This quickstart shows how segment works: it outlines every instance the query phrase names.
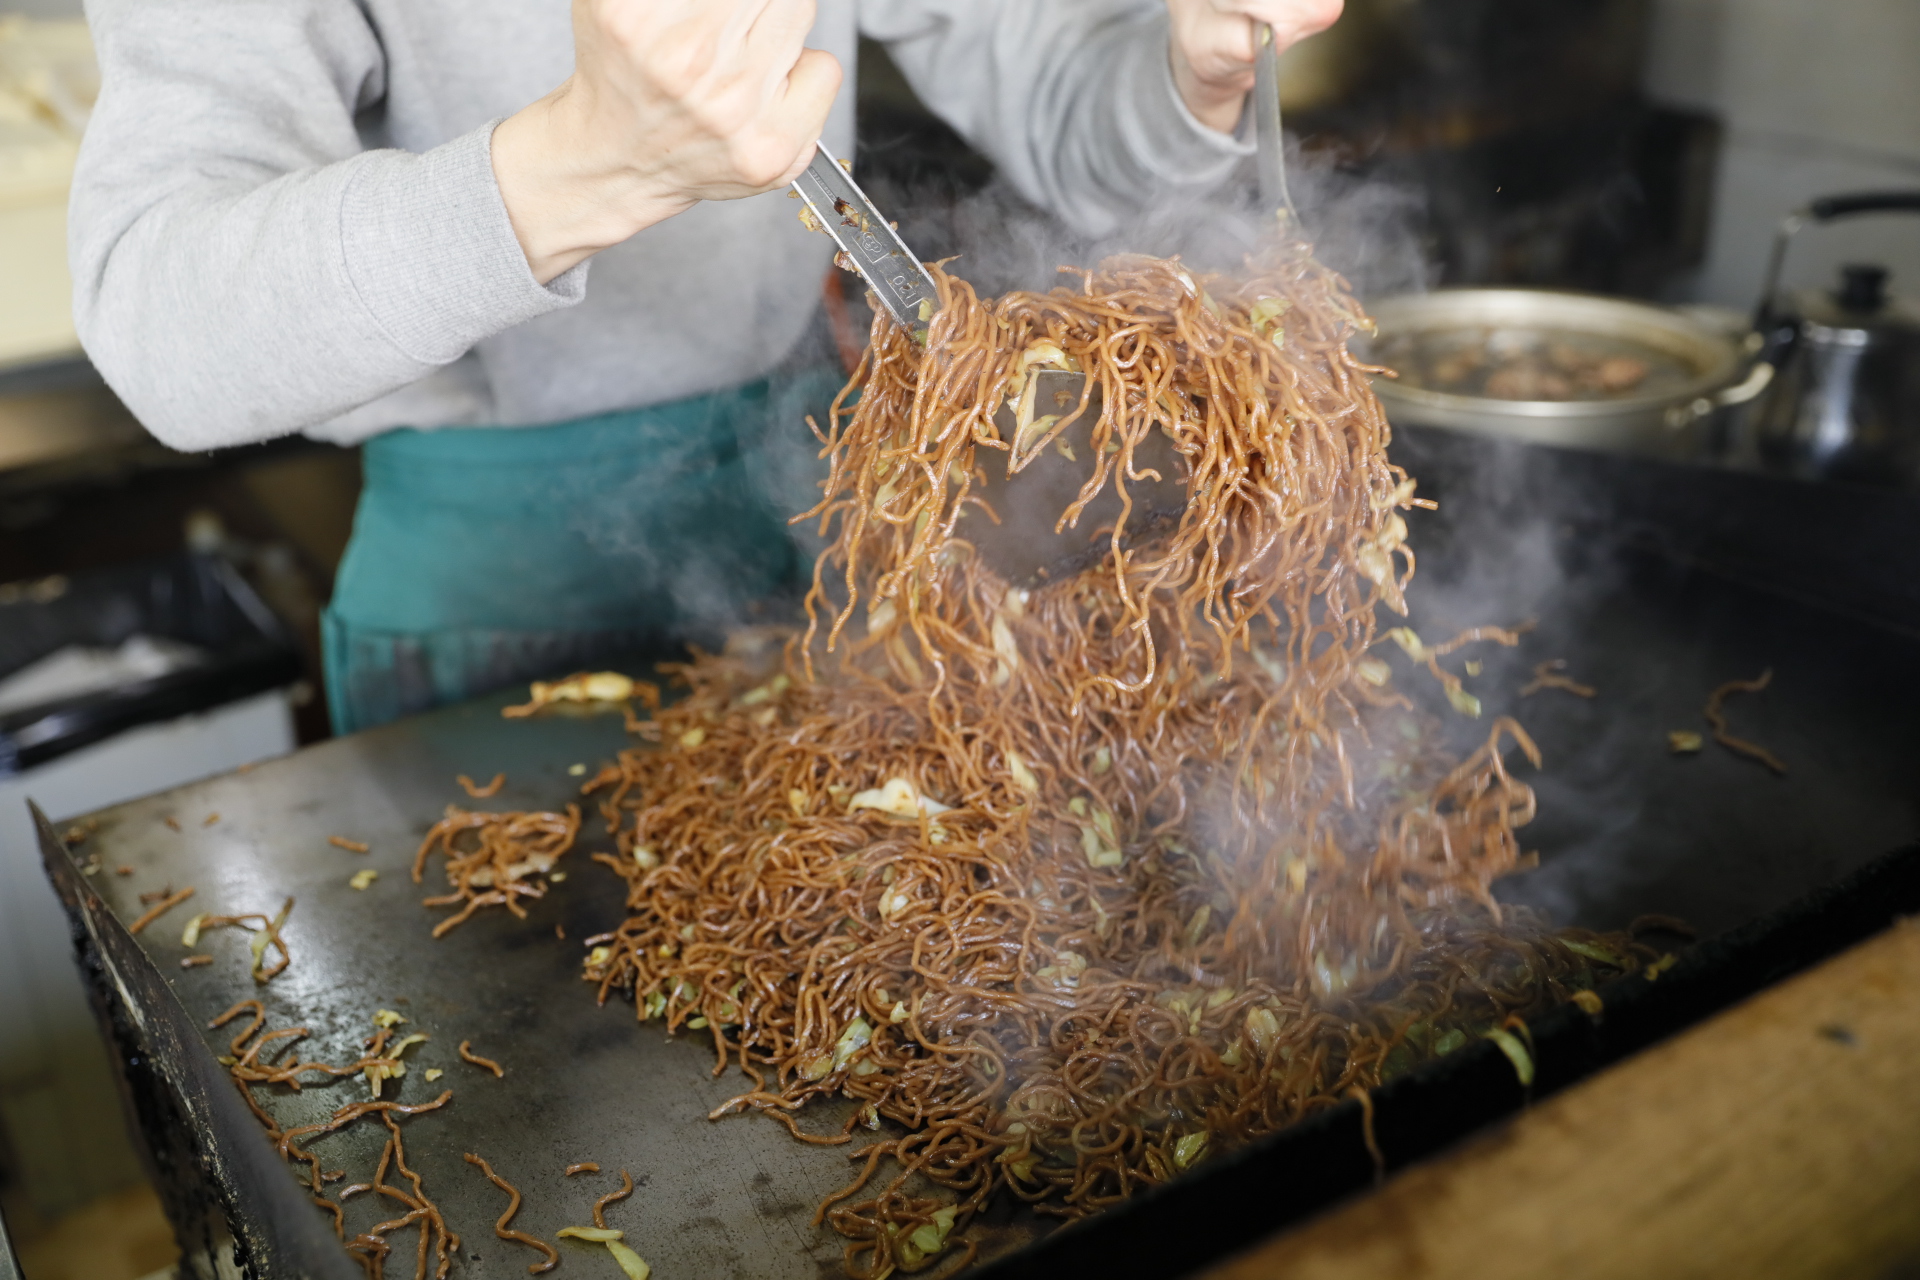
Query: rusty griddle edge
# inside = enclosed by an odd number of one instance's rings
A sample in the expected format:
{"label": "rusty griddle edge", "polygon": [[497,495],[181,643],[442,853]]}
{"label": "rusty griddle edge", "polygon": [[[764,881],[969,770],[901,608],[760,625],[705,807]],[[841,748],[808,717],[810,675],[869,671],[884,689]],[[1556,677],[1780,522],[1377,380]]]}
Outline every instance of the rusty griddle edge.
{"label": "rusty griddle edge", "polygon": [[30,802],[46,872],[66,908],[85,987],[109,1042],[122,1095],[149,1172],[180,1245],[182,1275],[208,1280],[237,1274],[310,1277],[314,1280],[358,1280],[363,1273],[332,1235],[328,1218],[310,1204],[269,1142],[219,1144],[217,1133],[259,1129],[228,1075],[204,1049],[202,1029],[144,951],[84,877],[44,813]]}

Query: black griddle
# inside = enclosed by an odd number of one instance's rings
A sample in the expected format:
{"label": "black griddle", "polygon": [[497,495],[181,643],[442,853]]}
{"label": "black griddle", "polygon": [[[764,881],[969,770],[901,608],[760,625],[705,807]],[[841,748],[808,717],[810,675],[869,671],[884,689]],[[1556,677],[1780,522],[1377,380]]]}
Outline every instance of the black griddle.
{"label": "black griddle", "polygon": [[[1920,554],[1896,535],[1920,530],[1914,505],[1822,487],[1411,432],[1394,449],[1443,509],[1411,521],[1422,560],[1414,620],[1430,640],[1472,623],[1539,620],[1513,652],[1483,645],[1484,672],[1469,682],[1493,714],[1516,713],[1545,751],[1540,820],[1525,833],[1543,865],[1500,890],[1568,922],[1615,928],[1646,912],[1685,917],[1703,938],[1655,983],[1636,976],[1611,986],[1600,1022],[1563,1009],[1534,1026],[1539,1074],[1529,1095],[1492,1045],[1482,1043],[1411,1073],[1376,1092],[1377,1134],[1391,1168],[1419,1158],[1920,909],[1920,711],[1911,673],[1920,654]],[[262,992],[276,1025],[311,1025],[305,1056],[349,1061],[376,1007],[398,1009],[431,1034],[400,1091],[411,1102],[454,1086],[454,1104],[408,1123],[409,1153],[466,1242],[457,1275],[513,1277],[536,1256],[491,1234],[504,1199],[459,1158],[476,1150],[529,1193],[516,1225],[549,1239],[612,1182],[559,1176],[576,1159],[629,1168],[644,1185],[609,1217],[661,1277],[838,1275],[843,1241],[809,1222],[818,1199],[848,1177],[842,1151],[801,1146],[764,1118],[704,1119],[710,1106],[744,1087],[737,1076],[713,1080],[711,1045],[634,1023],[629,1005],[598,1008],[577,976],[581,939],[619,920],[621,883],[585,855],[608,845],[597,825],[528,922],[484,914],[436,943],[405,869],[420,835],[460,793],[452,776],[509,774],[495,807],[555,807],[570,798],[578,777],[625,744],[617,716],[565,715],[503,722],[499,697],[436,712],[99,814],[100,830],[70,856],[43,822],[46,864],[74,920],[82,963],[191,1271],[211,1276],[222,1253],[252,1277],[359,1275],[212,1059],[226,1041],[201,1023],[250,994],[242,934],[211,934],[215,966],[180,972],[180,928],[193,911],[271,910],[292,892],[294,965]],[[1202,1165],[1169,1187],[1066,1231],[1002,1202],[973,1228],[987,1276],[1165,1276],[1192,1271],[1369,1185],[1375,1174],[1351,1104]],[[1694,727],[1711,685],[1771,666],[1774,688],[1728,707],[1737,727],[1787,759],[1784,779],[1712,746],[1693,759],[1666,753],[1666,731]],[[365,1176],[385,1131],[365,1124],[318,1144],[329,1166]],[[1553,692],[1515,697],[1531,665],[1551,657],[1602,691],[1591,703]],[[194,883],[199,895],[135,939],[126,934],[140,890]],[[272,1102],[283,1124],[298,1123],[362,1094],[352,1082]],[[453,1047],[463,1038],[508,1066],[504,1082],[459,1063]],[[569,1269],[613,1270],[599,1247],[562,1242]],[[802,1117],[813,1132],[838,1130],[845,1112],[825,1106]],[[327,846],[333,833],[373,842],[366,857]],[[365,865],[382,874],[364,894],[345,882]],[[364,1198],[348,1210],[355,1231],[377,1220]],[[1463,745],[1486,727],[1452,720]]]}

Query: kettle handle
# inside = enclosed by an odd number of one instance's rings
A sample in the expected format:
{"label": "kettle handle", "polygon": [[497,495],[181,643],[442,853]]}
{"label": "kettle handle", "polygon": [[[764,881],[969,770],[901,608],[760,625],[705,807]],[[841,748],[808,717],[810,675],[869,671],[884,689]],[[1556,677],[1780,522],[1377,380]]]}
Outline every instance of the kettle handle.
{"label": "kettle handle", "polygon": [[1809,203],[1801,216],[1807,220],[1823,222],[1851,215],[1876,212],[1920,212],[1920,191],[1874,191],[1822,197]]}
{"label": "kettle handle", "polygon": [[1772,301],[1778,284],[1789,242],[1793,235],[1810,223],[1823,223],[1847,216],[1883,212],[1920,212],[1920,190],[1872,191],[1832,195],[1818,198],[1784,218],[1777,229],[1762,288],[1754,312],[1753,329],[1763,335],[1771,318]]}

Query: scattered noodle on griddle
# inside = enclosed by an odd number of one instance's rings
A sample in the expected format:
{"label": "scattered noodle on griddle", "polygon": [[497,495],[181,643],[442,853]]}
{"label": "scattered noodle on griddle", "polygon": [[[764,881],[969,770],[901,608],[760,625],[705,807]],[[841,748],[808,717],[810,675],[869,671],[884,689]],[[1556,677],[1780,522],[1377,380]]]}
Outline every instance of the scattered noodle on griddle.
{"label": "scattered noodle on griddle", "polygon": [[1759,762],[1775,774],[1783,776],[1788,767],[1768,749],[1731,733],[1724,714],[1724,700],[1734,693],[1757,693],[1765,690],[1770,684],[1773,672],[1769,667],[1758,677],[1751,680],[1733,680],[1716,687],[1710,694],[1703,713],[1712,729],[1714,740],[1739,755]]}
{"label": "scattered noodle on griddle", "polygon": [[[286,1161],[301,1161],[308,1165],[307,1188],[314,1204],[329,1212],[336,1234],[372,1280],[382,1280],[390,1232],[414,1225],[420,1227],[414,1280],[426,1280],[430,1246],[435,1256],[434,1280],[446,1280],[461,1242],[427,1194],[421,1177],[406,1164],[404,1141],[395,1118],[439,1110],[452,1098],[450,1089],[432,1102],[412,1105],[378,1101],[351,1103],[334,1110],[327,1121],[284,1129],[253,1095],[259,1085],[285,1085],[299,1092],[302,1074],[317,1073],[329,1081],[358,1074],[405,1073],[399,1057],[409,1039],[389,1048],[393,1024],[376,1018],[377,1033],[366,1041],[363,1057],[343,1067],[297,1058],[278,1063],[261,1060],[262,1051],[277,1041],[295,1042],[310,1033],[305,1025],[263,1032],[267,1015],[260,999],[240,1000],[208,1024],[208,1029],[220,1028],[246,1012],[252,1016],[230,1043],[228,1056],[221,1058],[242,1097]],[[337,1203],[327,1198],[323,1185],[344,1175],[323,1173],[320,1157],[299,1145],[299,1138],[332,1134],[370,1114],[378,1114],[390,1132],[372,1182],[348,1185],[340,1190]],[[342,1203],[367,1190],[404,1203],[407,1213],[347,1240]],[[390,1165],[411,1182],[412,1196],[386,1184],[385,1175]]]}
{"label": "scattered noodle on griddle", "polygon": [[628,1169],[622,1168],[620,1172],[622,1186],[599,1197],[594,1203],[590,1212],[595,1228],[606,1229],[605,1212],[610,1205],[624,1200],[633,1194],[634,1184]]}
{"label": "scattered noodle on griddle", "polygon": [[[1454,760],[1372,650],[1380,606],[1401,614],[1413,564],[1401,515],[1414,486],[1386,457],[1388,429],[1345,340],[1364,320],[1342,281],[1295,244],[1267,252],[1238,277],[1193,275],[1176,261],[1119,257],[1055,292],[979,300],[964,282],[937,272],[943,303],[924,349],[884,320],[821,436],[832,469],[815,516],[834,540],[817,565],[805,635],[758,630],[670,672],[687,691],[642,726],[648,739],[590,782],[616,835],[630,915],[612,936],[591,940],[587,978],[634,995],[641,1014],[712,1039],[718,1072],[736,1062],[755,1085],[722,1110],[761,1110],[811,1142],[851,1145],[857,1127],[897,1126],[851,1152],[862,1173],[820,1211],[846,1238],[854,1277],[925,1268],[1001,1189],[1066,1218],[1090,1213],[1524,1014],[1535,1013],[1652,954],[1623,942],[1552,933],[1495,905],[1488,886],[1524,861],[1514,830],[1533,816],[1533,793],[1507,770],[1506,752],[1536,753],[1517,723],[1497,719],[1467,758]],[[1101,395],[1090,437],[1098,470],[1080,497],[1138,482],[1133,450],[1161,430],[1184,457],[1191,502],[1177,525],[1133,542],[1123,518],[1101,566],[1033,593],[1010,589],[971,554],[967,533],[992,518],[977,494],[984,470],[1049,447],[1065,424],[1030,417],[1011,441],[991,421],[1032,366],[1083,369]],[[838,1093],[864,1102],[841,1135],[802,1131],[803,1104]],[[1457,679],[1420,646],[1462,710]],[[948,1194],[913,1194],[916,1171]],[[868,1186],[888,1157],[897,1175]]]}
{"label": "scattered noodle on griddle", "polygon": [[1597,689],[1572,679],[1564,673],[1567,664],[1564,659],[1553,659],[1537,664],[1533,670],[1533,679],[1519,690],[1519,697],[1528,697],[1544,689],[1558,689],[1589,700],[1597,695]]}
{"label": "scattered noodle on griddle", "polygon": [[581,821],[578,807],[570,804],[564,814],[515,812],[501,813],[463,810],[449,804],[442,820],[429,830],[417,852],[410,874],[414,883],[421,884],[429,856],[437,850],[445,855],[449,893],[422,900],[428,906],[463,904],[461,910],[439,922],[433,932],[436,938],[458,926],[483,907],[503,905],[519,919],[527,917],[519,899],[545,896],[544,878],[574,843]]}
{"label": "scattered noodle on griddle", "polygon": [[495,1233],[498,1238],[523,1244],[541,1251],[545,1259],[542,1263],[528,1265],[527,1270],[530,1274],[542,1274],[558,1265],[559,1255],[553,1247],[538,1238],[508,1226],[522,1204],[522,1195],[516,1187],[496,1173],[485,1159],[473,1153],[464,1153],[463,1159],[479,1169],[492,1183],[510,1194],[510,1203],[495,1223]]}
{"label": "scattered noodle on griddle", "polygon": [[[129,925],[128,930],[129,934],[137,935],[149,924],[174,907],[195,895],[197,889],[193,886],[188,886],[178,891],[162,894],[158,901]],[[141,899],[143,905],[147,900],[148,895],[142,894]]]}
{"label": "scattered noodle on griddle", "polygon": [[497,1078],[503,1078],[505,1073],[500,1064],[492,1059],[472,1053],[470,1041],[463,1040],[458,1047],[459,1057],[464,1061],[489,1071]]}

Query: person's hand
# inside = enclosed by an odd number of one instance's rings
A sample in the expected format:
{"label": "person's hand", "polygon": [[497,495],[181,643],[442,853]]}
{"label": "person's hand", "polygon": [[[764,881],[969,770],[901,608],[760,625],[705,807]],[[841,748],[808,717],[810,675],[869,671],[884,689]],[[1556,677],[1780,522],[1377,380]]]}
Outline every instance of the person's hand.
{"label": "person's hand", "polygon": [[1239,121],[1245,97],[1254,85],[1255,26],[1259,21],[1271,25],[1278,51],[1330,27],[1342,13],[1342,0],[1166,0],[1171,20],[1171,60],[1175,84],[1189,110],[1204,124],[1221,132],[1231,132]]}
{"label": "person's hand", "polygon": [[557,90],[500,124],[492,140],[492,163],[513,227],[536,278],[545,283],[590,256],[703,200],[737,199],[782,187],[808,164],[842,77],[832,55],[803,47],[816,15],[814,0],[573,0],[576,70]]}

